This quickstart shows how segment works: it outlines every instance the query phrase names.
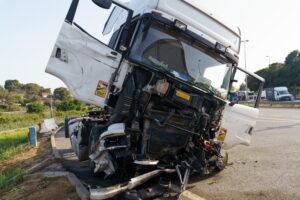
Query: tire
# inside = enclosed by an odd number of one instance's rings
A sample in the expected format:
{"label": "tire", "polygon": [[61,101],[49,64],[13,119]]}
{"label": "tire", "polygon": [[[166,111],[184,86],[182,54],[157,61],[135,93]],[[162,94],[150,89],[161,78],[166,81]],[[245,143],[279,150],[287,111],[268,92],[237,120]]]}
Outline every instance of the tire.
{"label": "tire", "polygon": [[85,161],[87,161],[89,159],[88,156],[89,155],[88,152],[88,148],[87,146],[79,145],[78,146],[78,159],[80,162]]}
{"label": "tire", "polygon": [[[89,138],[88,155],[91,155],[95,144],[96,144],[99,139],[100,135],[105,131],[107,126],[99,125],[92,127],[92,129]],[[98,176],[102,174],[100,173],[94,173],[95,165],[95,163],[89,158],[88,157],[89,161],[89,170],[91,175],[96,176]]]}
{"label": "tire", "polygon": [[65,127],[64,125],[65,129],[65,138],[69,138],[70,137],[69,132],[69,128],[68,121],[69,123],[69,118],[67,115],[64,119],[64,123]]}

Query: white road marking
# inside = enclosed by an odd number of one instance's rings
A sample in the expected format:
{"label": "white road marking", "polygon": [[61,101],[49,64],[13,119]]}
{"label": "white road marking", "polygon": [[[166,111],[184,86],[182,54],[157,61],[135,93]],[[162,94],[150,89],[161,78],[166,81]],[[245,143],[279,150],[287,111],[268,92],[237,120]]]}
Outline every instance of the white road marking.
{"label": "white road marking", "polygon": [[259,120],[256,121],[262,121],[277,122],[296,122],[300,123],[300,118],[294,118],[286,119],[272,118],[266,118],[268,117],[262,118],[263,117],[257,119]]}

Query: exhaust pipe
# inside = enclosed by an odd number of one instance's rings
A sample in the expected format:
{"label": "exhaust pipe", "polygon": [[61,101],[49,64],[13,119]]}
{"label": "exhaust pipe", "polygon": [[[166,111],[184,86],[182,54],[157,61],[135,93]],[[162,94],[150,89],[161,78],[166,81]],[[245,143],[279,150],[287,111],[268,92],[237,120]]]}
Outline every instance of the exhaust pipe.
{"label": "exhaust pipe", "polygon": [[120,184],[116,186],[104,188],[96,189],[90,189],[90,199],[93,200],[101,200],[111,198],[116,196],[126,191],[126,190],[130,190],[140,185],[157,176],[162,173],[168,173],[170,174],[176,172],[176,170],[174,169],[158,169],[139,176],[133,178],[126,184]]}

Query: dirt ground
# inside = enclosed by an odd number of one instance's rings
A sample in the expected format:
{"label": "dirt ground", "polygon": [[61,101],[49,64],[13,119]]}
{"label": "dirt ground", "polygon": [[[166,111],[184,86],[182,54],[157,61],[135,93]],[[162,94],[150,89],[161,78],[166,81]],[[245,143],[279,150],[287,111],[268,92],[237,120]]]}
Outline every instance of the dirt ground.
{"label": "dirt ground", "polygon": [[[14,187],[10,190],[0,194],[0,200],[42,200],[51,200],[55,199],[60,200],[76,200],[80,198],[77,195],[75,187],[71,185],[66,177],[52,178],[47,178],[40,176],[32,176],[26,177],[25,174],[25,179],[23,183]],[[56,161],[54,160],[52,155],[51,140],[50,135],[45,135],[43,136],[39,136],[37,148],[26,147],[23,153],[6,160],[0,162],[0,171],[9,168],[13,167],[20,168],[24,169],[25,171],[49,158],[50,162],[47,162],[45,167],[46,167]],[[40,171],[36,171],[35,173]]]}
{"label": "dirt ground", "polygon": [[75,187],[71,185],[66,177],[53,178],[35,177],[27,178],[25,182],[18,186],[12,191],[7,193],[2,197],[0,197],[1,200],[28,200],[54,200],[52,199],[59,200],[78,200],[80,199],[77,195]]}
{"label": "dirt ground", "polygon": [[37,148],[33,148],[28,146],[25,147],[24,151],[20,154],[8,159],[0,161],[0,171],[1,171],[8,167],[19,167],[25,170],[33,166],[34,165],[39,163],[43,161],[48,158],[52,158],[52,152],[50,139],[50,135],[43,135],[45,136],[40,136],[38,140],[38,146]]}

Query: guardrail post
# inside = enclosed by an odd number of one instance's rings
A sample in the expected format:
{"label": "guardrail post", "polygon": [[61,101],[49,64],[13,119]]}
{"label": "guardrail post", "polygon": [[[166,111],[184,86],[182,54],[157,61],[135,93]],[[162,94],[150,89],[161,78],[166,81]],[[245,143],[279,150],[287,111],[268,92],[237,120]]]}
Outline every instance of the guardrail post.
{"label": "guardrail post", "polygon": [[30,127],[29,128],[29,139],[30,145],[34,146],[32,147],[37,147],[37,138],[36,127],[34,126]]}

